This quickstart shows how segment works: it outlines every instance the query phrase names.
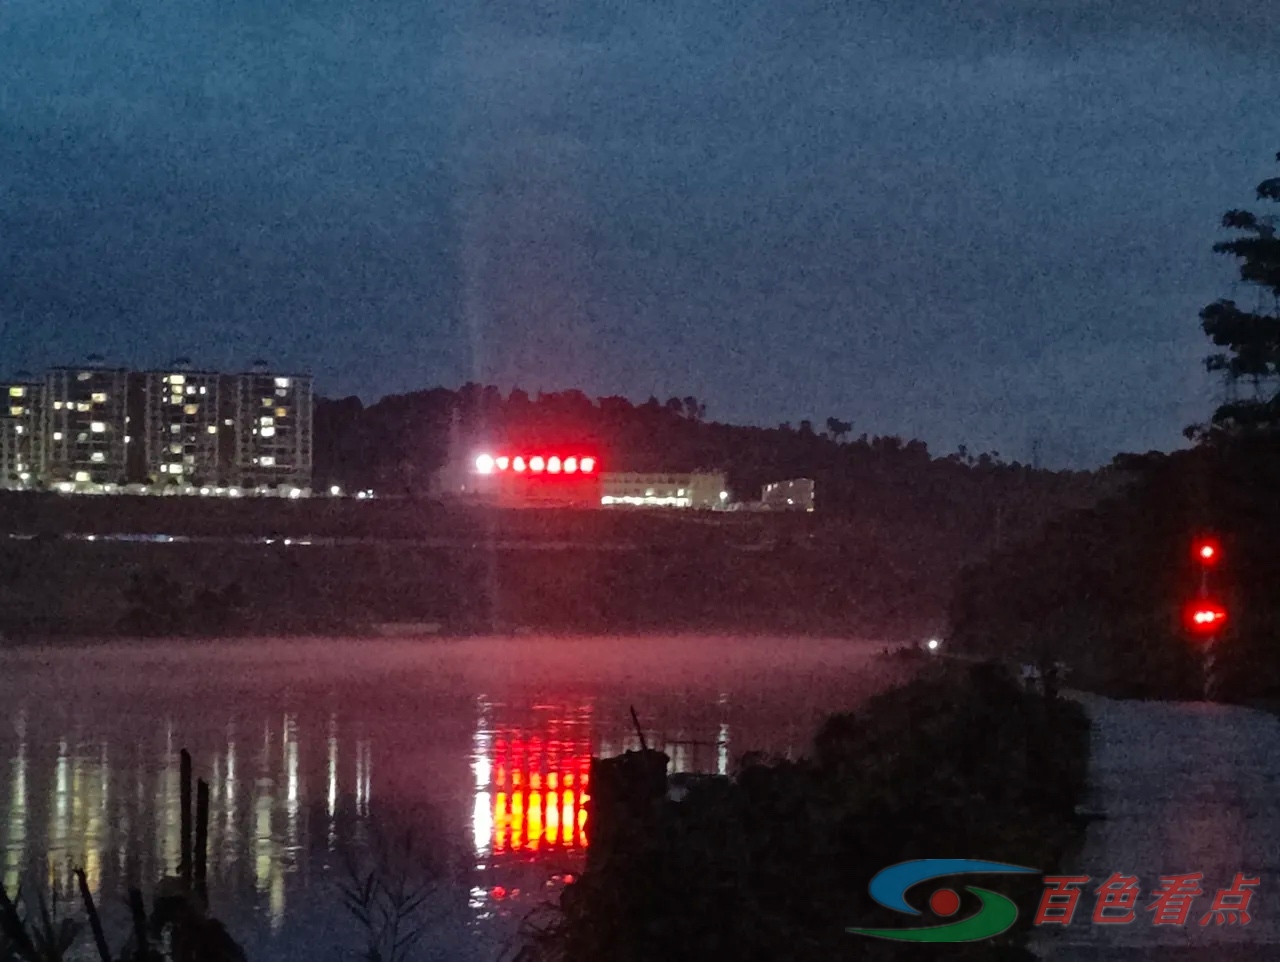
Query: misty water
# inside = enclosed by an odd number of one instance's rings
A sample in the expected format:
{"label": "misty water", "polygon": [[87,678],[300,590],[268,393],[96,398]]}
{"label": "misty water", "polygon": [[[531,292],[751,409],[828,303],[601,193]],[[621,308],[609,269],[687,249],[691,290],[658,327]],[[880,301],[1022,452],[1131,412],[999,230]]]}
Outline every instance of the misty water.
{"label": "misty water", "polygon": [[629,708],[636,707],[648,742],[671,755],[673,772],[731,772],[746,751],[801,756],[826,713],[854,708],[899,677],[873,643],[809,639],[515,637],[454,639],[339,639],[105,644],[0,650],[0,870],[10,893],[20,880],[44,882],[75,910],[75,869],[83,867],[114,934],[125,925],[124,894],[131,883],[150,893],[157,879],[176,870],[180,848],[179,751],[190,750],[194,774],[210,786],[209,870],[211,904],[254,959],[343,959],[362,945],[337,891],[352,857],[383,845],[435,885],[423,958],[494,959],[529,909],[554,896],[583,863],[589,758],[639,747]]}

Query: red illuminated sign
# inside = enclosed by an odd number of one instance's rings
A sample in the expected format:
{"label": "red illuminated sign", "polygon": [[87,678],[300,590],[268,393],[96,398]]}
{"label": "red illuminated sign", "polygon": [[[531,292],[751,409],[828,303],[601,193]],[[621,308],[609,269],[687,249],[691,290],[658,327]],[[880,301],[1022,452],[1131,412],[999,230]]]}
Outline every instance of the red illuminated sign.
{"label": "red illuminated sign", "polygon": [[478,456],[475,460],[475,469],[477,473],[485,475],[510,473],[534,475],[555,474],[592,474],[596,472],[597,462],[596,457],[575,455],[563,456],[557,454],[507,455],[494,456],[486,453]]}

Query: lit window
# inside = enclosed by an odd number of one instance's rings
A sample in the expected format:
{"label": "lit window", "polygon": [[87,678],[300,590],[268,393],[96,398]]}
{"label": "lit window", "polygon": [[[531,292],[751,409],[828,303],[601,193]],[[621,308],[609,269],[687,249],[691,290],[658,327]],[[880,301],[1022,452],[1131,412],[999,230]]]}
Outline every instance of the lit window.
{"label": "lit window", "polygon": [[25,432],[25,427],[22,425],[15,425],[15,433],[20,435]]}
{"label": "lit window", "polygon": [[9,396],[13,398],[20,398],[24,397],[26,393],[26,388],[19,386],[13,386],[9,388]]}
{"label": "lit window", "polygon": [[184,468],[182,464],[168,464],[169,473],[177,475],[183,474]]}
{"label": "lit window", "polygon": [[275,410],[275,416],[281,418],[287,417],[288,413],[288,409],[285,407],[277,407]]}
{"label": "lit window", "polygon": [[106,429],[106,426],[104,422],[99,422],[95,421],[90,424],[92,433],[105,433]]}
{"label": "lit window", "polygon": [[88,432],[79,432],[77,436],[77,442],[86,442],[88,439]]}
{"label": "lit window", "polygon": [[263,466],[271,467],[275,465],[275,458],[272,456],[264,456],[259,459],[259,464]]}
{"label": "lit window", "polygon": [[53,440],[57,441],[61,441],[63,438],[63,433],[59,431],[58,432],[54,432],[53,436]]}
{"label": "lit window", "polygon": [[180,433],[182,429],[180,424],[170,424],[170,432],[174,434]]}
{"label": "lit window", "polygon": [[22,415],[25,411],[25,407],[18,405],[13,405],[9,408],[11,416],[18,416]]}
{"label": "lit window", "polygon": [[79,372],[77,375],[77,380],[82,382],[90,379],[92,375],[91,372]]}
{"label": "lit window", "polygon": [[90,473],[83,471],[77,471],[74,476],[76,482],[82,483],[90,481]]}
{"label": "lit window", "polygon": [[175,454],[179,454],[182,452],[183,448],[181,444],[170,444],[170,452]]}
{"label": "lit window", "polygon": [[186,388],[186,393],[189,395],[194,395],[197,393],[197,389],[195,385],[188,385]]}
{"label": "lit window", "polygon": [[76,405],[76,411],[83,413],[90,411],[90,404],[87,402],[78,402]]}
{"label": "lit window", "polygon": [[184,406],[184,415],[193,416],[197,414],[199,409],[198,404],[188,404]]}
{"label": "lit window", "polygon": [[233,425],[233,419],[229,418],[224,419],[224,425],[229,427]]}
{"label": "lit window", "polygon": [[261,428],[260,433],[262,437],[267,438],[273,437],[275,433],[275,428],[270,426]]}
{"label": "lit window", "polygon": [[273,403],[273,399],[269,397],[262,397],[262,407],[271,407]]}
{"label": "lit window", "polygon": [[287,389],[283,388],[278,388],[275,392],[276,397],[280,398],[287,397],[289,393]]}
{"label": "lit window", "polygon": [[204,395],[208,392],[207,386],[202,385],[199,389],[199,394]]}
{"label": "lit window", "polygon": [[96,404],[104,404],[107,400],[107,395],[103,392],[94,392],[91,396],[92,402]]}
{"label": "lit window", "polygon": [[269,416],[263,416],[260,420],[260,424],[264,426],[269,426],[274,425],[274,421],[273,417]]}
{"label": "lit window", "polygon": [[91,454],[91,461],[96,462],[103,462],[105,459],[105,454],[100,451],[96,451]]}
{"label": "lit window", "polygon": [[131,443],[132,442],[132,438],[130,435],[126,435],[124,439],[124,443],[127,445]]}
{"label": "lit window", "polygon": [[174,393],[170,395],[169,403],[175,405],[183,403],[184,397],[181,393]]}
{"label": "lit window", "polygon": [[207,432],[210,434],[216,434],[218,430],[217,425],[209,425],[207,428]]}
{"label": "lit window", "polygon": [[274,381],[276,388],[288,388],[290,385],[290,380],[286,377],[277,377]]}
{"label": "lit window", "polygon": [[55,401],[53,406],[55,410],[61,410],[63,406],[63,402],[59,401]]}
{"label": "lit window", "polygon": [[185,383],[185,376],[181,374],[173,374],[166,378],[167,383],[174,385],[181,385]]}

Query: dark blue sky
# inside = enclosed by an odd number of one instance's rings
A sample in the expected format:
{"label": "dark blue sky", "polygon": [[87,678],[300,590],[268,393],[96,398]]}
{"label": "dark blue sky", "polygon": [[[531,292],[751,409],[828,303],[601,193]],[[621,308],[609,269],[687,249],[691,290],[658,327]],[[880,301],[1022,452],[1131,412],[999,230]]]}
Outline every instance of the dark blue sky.
{"label": "dark blue sky", "polygon": [[1231,263],[1210,253],[1223,209],[1252,203],[1252,185],[1274,171],[1278,31],[1266,5],[1227,0],[1189,16],[1175,0],[986,0],[950,5],[922,0],[346,0],[9,0],[0,22],[0,369],[37,368],[97,352],[138,367],[186,355],[205,365],[238,366],[258,357],[316,373],[322,392],[366,397],[466,380],[644,396],[697,393],[717,419],[768,424],[837,415],[861,431],[923,437],[941,454],[962,443],[1025,459],[1038,436],[1046,464],[1096,464],[1117,451],[1178,445],[1182,426],[1207,414],[1215,393],[1202,371],[1197,309],[1217,296],[1242,296]]}

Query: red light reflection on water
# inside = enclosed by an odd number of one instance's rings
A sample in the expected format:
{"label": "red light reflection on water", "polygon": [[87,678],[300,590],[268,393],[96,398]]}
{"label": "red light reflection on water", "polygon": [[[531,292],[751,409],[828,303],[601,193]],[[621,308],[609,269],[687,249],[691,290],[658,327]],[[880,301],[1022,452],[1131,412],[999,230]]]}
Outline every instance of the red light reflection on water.
{"label": "red light reflection on water", "polygon": [[495,855],[519,852],[534,853],[544,850],[572,850],[586,847],[586,803],[589,799],[590,745],[584,738],[581,743],[549,743],[537,737],[514,736],[496,738],[493,745],[492,822],[493,829],[492,850]]}

